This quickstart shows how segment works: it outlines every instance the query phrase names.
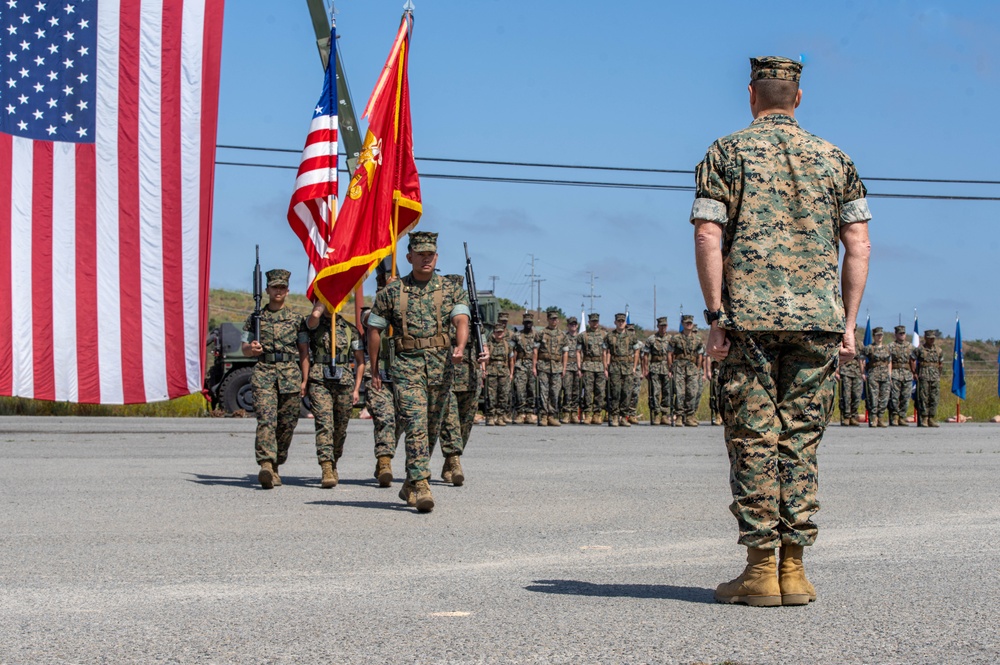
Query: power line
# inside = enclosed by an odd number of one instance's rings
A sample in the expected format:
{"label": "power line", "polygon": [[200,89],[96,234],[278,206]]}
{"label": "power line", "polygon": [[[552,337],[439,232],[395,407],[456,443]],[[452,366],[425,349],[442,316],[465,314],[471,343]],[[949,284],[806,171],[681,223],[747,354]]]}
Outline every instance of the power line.
{"label": "power line", "polygon": [[[420,178],[433,179],[511,184],[524,184],[558,186],[569,186],[660,191],[694,191],[695,187],[688,185],[666,185],[660,184],[570,180],[501,177],[497,176],[476,176],[449,174],[420,173]],[[930,200],[999,201],[1000,196],[981,196],[918,194],[876,193],[870,192],[866,195],[871,198],[884,198]],[[298,166],[289,166],[223,161],[215,161],[217,165],[293,170],[297,170]],[[339,173],[347,173],[346,169],[339,169]]]}
{"label": "power line", "polygon": [[[579,165],[491,160],[426,157],[416,156],[416,160],[432,162],[500,166],[581,170],[597,170],[602,171],[691,175],[695,174],[693,169],[666,169],[588,165]],[[1000,181],[995,180],[885,177],[874,177],[864,176],[861,180],[870,181],[942,184],[1000,185]],[[217,145],[216,148],[237,150],[301,154],[301,150],[263,147],[227,145]]]}

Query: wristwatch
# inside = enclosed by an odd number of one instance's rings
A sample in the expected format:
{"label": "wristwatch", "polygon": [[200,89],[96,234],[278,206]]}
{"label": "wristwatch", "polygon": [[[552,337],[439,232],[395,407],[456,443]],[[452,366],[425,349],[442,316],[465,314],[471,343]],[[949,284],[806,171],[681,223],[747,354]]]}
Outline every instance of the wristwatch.
{"label": "wristwatch", "polygon": [[707,325],[711,325],[715,321],[721,320],[722,313],[721,309],[714,312],[711,312],[706,309],[704,312],[705,319]]}

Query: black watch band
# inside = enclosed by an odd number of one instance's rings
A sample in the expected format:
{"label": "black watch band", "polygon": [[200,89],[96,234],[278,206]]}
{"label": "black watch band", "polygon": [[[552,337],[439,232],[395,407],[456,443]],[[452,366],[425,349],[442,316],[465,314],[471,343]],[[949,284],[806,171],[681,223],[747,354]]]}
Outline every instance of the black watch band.
{"label": "black watch band", "polygon": [[705,319],[707,325],[711,325],[715,321],[720,320],[722,315],[722,310],[721,309],[714,312],[711,312],[706,309],[704,312]]}

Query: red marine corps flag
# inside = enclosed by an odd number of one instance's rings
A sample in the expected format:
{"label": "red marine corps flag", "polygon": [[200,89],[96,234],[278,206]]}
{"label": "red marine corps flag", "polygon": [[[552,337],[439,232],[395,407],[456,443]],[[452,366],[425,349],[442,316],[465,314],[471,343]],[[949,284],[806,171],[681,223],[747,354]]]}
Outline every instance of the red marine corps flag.
{"label": "red marine corps flag", "polygon": [[314,294],[335,311],[339,310],[352,292],[383,258],[394,251],[397,239],[416,225],[422,211],[419,182],[413,154],[407,71],[410,39],[413,23],[412,12],[406,11],[389,56],[363,115],[369,119],[369,129],[344,201],[333,227],[325,260],[313,284]]}

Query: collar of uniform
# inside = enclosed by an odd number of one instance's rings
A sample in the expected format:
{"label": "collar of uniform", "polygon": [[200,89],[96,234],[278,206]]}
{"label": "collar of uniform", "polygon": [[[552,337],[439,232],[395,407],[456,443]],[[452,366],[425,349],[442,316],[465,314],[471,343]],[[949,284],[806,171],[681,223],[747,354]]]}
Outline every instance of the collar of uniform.
{"label": "collar of uniform", "polygon": [[777,113],[763,115],[752,122],[752,125],[756,125],[765,123],[769,123],[787,125],[792,125],[797,126],[798,124],[794,117],[785,114]]}
{"label": "collar of uniform", "polygon": [[437,287],[440,282],[440,278],[438,274],[434,273],[428,281],[422,284],[416,280],[412,272],[401,280],[404,286],[411,290],[417,289],[426,290],[432,290]]}

